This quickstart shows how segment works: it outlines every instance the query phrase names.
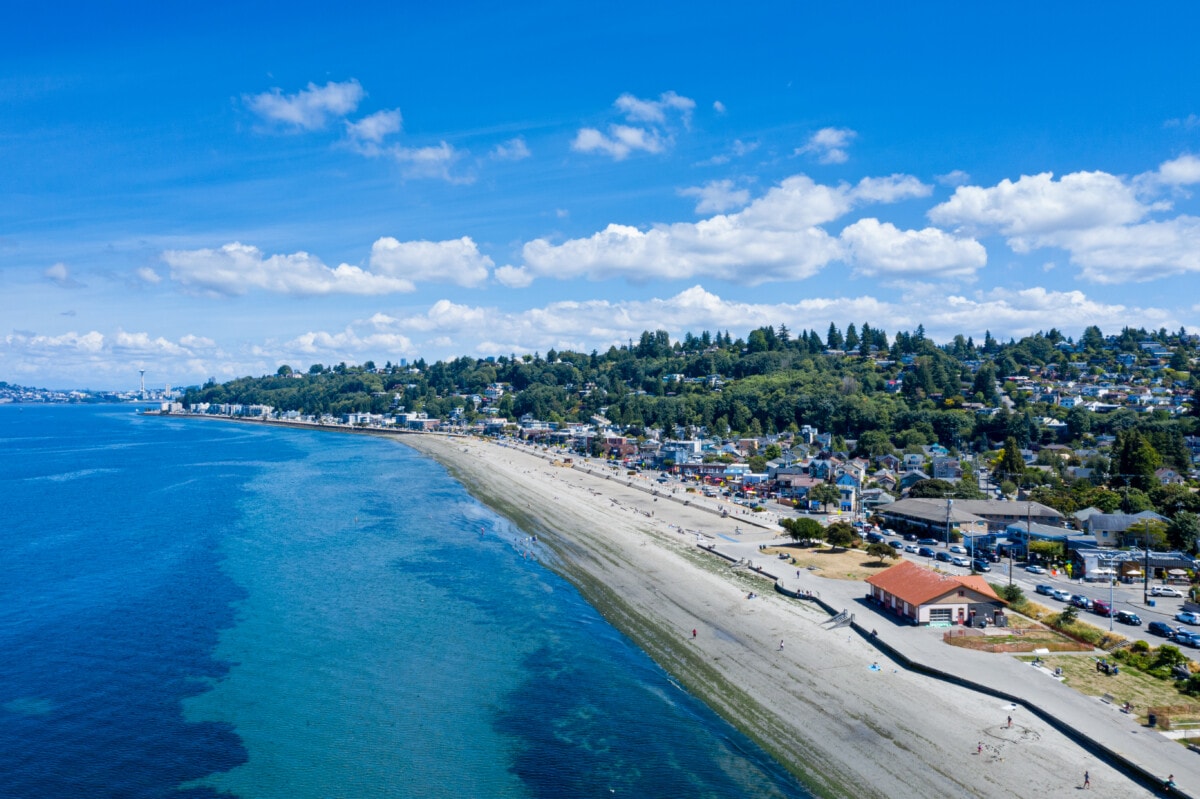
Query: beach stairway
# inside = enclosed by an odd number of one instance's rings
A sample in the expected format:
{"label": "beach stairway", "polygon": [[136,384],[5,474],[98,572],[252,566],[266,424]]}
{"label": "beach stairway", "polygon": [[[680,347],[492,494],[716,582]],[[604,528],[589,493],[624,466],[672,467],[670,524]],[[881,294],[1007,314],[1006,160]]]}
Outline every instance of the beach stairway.
{"label": "beach stairway", "polygon": [[826,629],[833,630],[853,623],[854,619],[854,615],[847,610],[843,610],[828,620]]}

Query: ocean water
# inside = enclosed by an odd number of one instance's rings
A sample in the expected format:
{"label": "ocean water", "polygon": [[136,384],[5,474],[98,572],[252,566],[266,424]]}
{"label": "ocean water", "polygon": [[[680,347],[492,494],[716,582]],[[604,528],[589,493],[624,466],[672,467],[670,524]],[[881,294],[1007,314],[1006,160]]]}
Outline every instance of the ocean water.
{"label": "ocean water", "polygon": [[138,416],[129,406],[0,406],[0,795],[7,797],[509,797],[808,797],[781,767],[684,691],[533,556],[524,533],[476,502],[435,463],[394,442],[359,436]]}

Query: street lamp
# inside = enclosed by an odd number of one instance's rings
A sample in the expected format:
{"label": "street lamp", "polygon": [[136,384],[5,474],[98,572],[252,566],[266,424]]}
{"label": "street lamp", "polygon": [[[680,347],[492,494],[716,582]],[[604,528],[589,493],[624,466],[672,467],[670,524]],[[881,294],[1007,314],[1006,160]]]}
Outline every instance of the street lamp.
{"label": "street lamp", "polygon": [[1114,585],[1115,581],[1113,575],[1113,563],[1117,553],[1103,553],[1103,555],[1098,554],[1097,558],[1103,557],[1107,572],[1106,576],[1110,586],[1110,599],[1108,604],[1109,610],[1108,614],[1109,618],[1110,632],[1113,632],[1113,620],[1115,613],[1113,602],[1114,600]]}

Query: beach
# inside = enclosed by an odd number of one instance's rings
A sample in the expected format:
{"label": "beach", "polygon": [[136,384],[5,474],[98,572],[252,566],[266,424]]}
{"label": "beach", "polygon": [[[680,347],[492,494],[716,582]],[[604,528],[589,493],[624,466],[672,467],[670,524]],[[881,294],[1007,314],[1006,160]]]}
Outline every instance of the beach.
{"label": "beach", "polygon": [[401,441],[442,463],[473,495],[539,539],[537,547],[548,566],[567,577],[600,612],[696,696],[763,747],[819,796],[998,796],[1059,795],[1081,788],[1086,770],[1096,796],[1149,796],[1149,792],[1029,713],[1019,713],[1011,727],[1006,720],[1015,713],[1003,701],[902,669],[859,635],[844,628],[829,629],[829,615],[817,605],[778,595],[767,581],[697,547],[699,541],[736,540],[747,518],[719,514],[633,486],[624,471],[587,473],[524,448],[472,438],[412,434]]}

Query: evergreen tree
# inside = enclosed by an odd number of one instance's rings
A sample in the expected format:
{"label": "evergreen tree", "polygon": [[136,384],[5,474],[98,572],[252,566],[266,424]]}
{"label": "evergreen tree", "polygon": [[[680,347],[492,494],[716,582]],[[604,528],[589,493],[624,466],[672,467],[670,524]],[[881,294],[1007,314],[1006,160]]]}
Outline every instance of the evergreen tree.
{"label": "evergreen tree", "polygon": [[826,345],[828,349],[835,350],[839,350],[843,349],[844,340],[841,333],[833,322],[831,322],[828,331],[826,339]]}

